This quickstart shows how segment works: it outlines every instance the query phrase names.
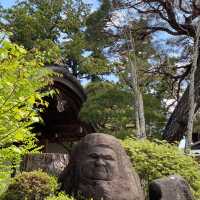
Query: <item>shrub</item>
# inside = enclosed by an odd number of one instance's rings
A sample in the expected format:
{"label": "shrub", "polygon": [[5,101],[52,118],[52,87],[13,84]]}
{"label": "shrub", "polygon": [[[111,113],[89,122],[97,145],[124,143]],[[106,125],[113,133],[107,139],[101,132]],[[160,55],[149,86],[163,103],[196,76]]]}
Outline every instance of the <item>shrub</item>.
{"label": "shrub", "polygon": [[152,180],[166,176],[176,174],[183,176],[187,180],[190,185],[193,192],[196,198],[196,200],[200,200],[200,168],[198,164],[192,157],[184,155],[183,152],[176,147],[167,143],[159,141],[151,142],[147,140],[136,140],[131,138],[127,138],[122,142],[132,162],[133,167],[135,168],[145,186],[146,191],[149,184]]}
{"label": "shrub", "polygon": [[47,197],[46,200],[76,200],[72,197],[69,197],[69,196],[62,192],[57,195],[59,196],[55,196]]}
{"label": "shrub", "polygon": [[20,174],[13,179],[6,192],[2,195],[1,200],[42,200],[46,197],[50,195],[53,195],[55,191],[57,188],[57,182],[55,178],[48,175],[44,172],[40,171],[35,171],[31,172],[24,172]]}

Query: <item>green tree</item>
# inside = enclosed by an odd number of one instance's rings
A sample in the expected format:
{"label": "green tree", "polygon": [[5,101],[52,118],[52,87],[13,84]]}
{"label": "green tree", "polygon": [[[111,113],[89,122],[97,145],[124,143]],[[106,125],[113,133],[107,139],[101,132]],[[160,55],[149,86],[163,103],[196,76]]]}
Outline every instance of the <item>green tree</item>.
{"label": "green tree", "polygon": [[[128,68],[128,47],[130,44],[130,40],[125,33],[127,29],[127,23],[123,23],[117,28],[112,21],[114,13],[111,2],[107,0],[100,1],[100,7],[95,11],[91,13],[89,7],[80,0],[76,1],[70,1],[64,0],[55,5],[57,1],[53,0],[49,1],[45,0],[44,1],[26,0],[7,10],[2,10],[2,18],[8,22],[3,24],[12,34],[11,39],[21,44],[25,45],[27,49],[31,50],[36,48],[42,50],[46,58],[45,63],[60,63],[65,65],[74,76],[81,78],[86,78],[93,81],[105,81],[105,75],[114,74],[115,78],[119,80],[120,84],[126,85],[122,87],[128,87],[129,93],[132,86],[130,75],[130,71]],[[150,42],[150,38],[140,39],[141,31],[146,25],[146,20],[137,21],[136,19],[130,33],[134,36],[135,42],[136,64],[138,69],[139,77],[139,85],[142,94],[150,95],[152,90],[152,83],[156,80],[152,80],[152,76],[147,76],[146,72],[151,66],[148,60],[155,52]],[[24,19],[30,18],[33,22],[32,30],[29,29],[30,23]],[[25,38],[24,34],[28,33],[29,30],[30,33],[25,42],[18,38]],[[24,25],[18,24],[18,21],[23,21]],[[152,98],[156,98],[155,94]],[[157,101],[161,102],[161,98]],[[133,115],[131,120],[134,120]]]}
{"label": "green tree", "polygon": [[113,68],[109,60],[109,57],[106,52],[106,48],[110,48],[115,38],[110,35],[106,29],[108,24],[111,8],[111,2],[108,0],[101,0],[100,3],[100,7],[96,11],[92,13],[87,17],[86,24],[85,39],[86,37],[87,46],[86,50],[90,52],[90,54],[84,63],[84,69],[85,69],[90,72],[93,81],[98,80],[102,80],[102,75],[110,74],[112,72],[112,68]]}
{"label": "green tree", "polygon": [[30,50],[36,48],[45,52],[48,58],[46,61],[47,64],[56,64],[54,63],[62,64],[67,67],[74,76],[81,78],[96,79],[100,79],[102,75],[106,74],[111,71],[109,63],[103,52],[105,48],[111,40],[107,33],[104,30],[106,23],[103,19],[108,18],[108,16],[111,4],[106,0],[102,2],[100,9],[92,13],[91,12],[90,7],[81,0],[46,0],[42,1],[28,0],[24,0],[9,9],[1,9],[1,26],[7,31],[13,33],[10,37],[11,41],[24,46],[26,49]]}
{"label": "green tree", "polygon": [[[163,95],[167,91],[163,89],[163,93],[159,93],[157,89],[159,85],[164,84],[165,80],[160,81],[161,77],[156,77],[155,81],[151,74],[149,77],[148,71],[152,68],[151,58],[156,56],[156,51],[152,45],[150,36],[144,38],[140,35],[147,24],[147,21],[143,19],[135,20],[127,13],[126,23],[120,18],[125,18],[125,16],[114,9],[114,11],[110,1],[104,0],[106,1],[101,1],[101,5],[98,10],[90,15],[87,20],[86,39],[89,41],[88,48],[92,53],[91,54],[92,59],[104,61],[103,63],[98,63],[95,65],[86,65],[87,67],[91,66],[95,67],[87,70],[91,72],[97,70],[103,70],[103,66],[107,66],[108,74],[114,74],[115,78],[123,87],[114,91],[105,90],[102,92],[102,89],[95,97],[89,94],[88,103],[81,112],[87,115],[87,109],[91,108],[90,104],[96,104],[98,98],[103,102],[104,102],[102,93],[104,92],[110,94],[105,97],[105,101],[109,101],[111,106],[115,101],[111,94],[117,95],[121,98],[118,92],[123,88],[126,88],[127,93],[131,93],[130,97],[134,97],[132,90],[133,90],[133,86],[131,78],[131,71],[129,65],[129,58],[134,59],[135,67],[137,68],[138,78],[138,86],[145,97],[145,106],[147,106],[145,114],[148,118],[148,122],[147,126],[148,130],[148,134],[153,134],[157,131],[161,131],[164,125],[165,115],[164,103],[162,100]],[[93,115],[92,121],[95,121],[95,116],[99,116],[99,122],[103,122],[103,126],[108,123],[100,120],[101,116],[103,118],[108,115],[109,111],[103,108],[104,103],[101,104],[101,108],[97,107],[90,110],[88,115]],[[120,108],[116,109],[120,112],[113,111],[116,115],[114,118],[122,116],[123,108],[127,111],[126,106],[133,107],[134,102],[129,99],[129,103],[127,104],[122,101],[121,102]],[[125,124],[135,124],[136,117],[130,111],[134,112],[135,108],[129,109],[129,116],[127,121],[123,125],[125,128]],[[131,38],[129,37],[129,31],[134,39],[134,49],[130,49],[131,43]],[[116,123],[116,132],[117,126],[120,130],[120,125]],[[148,101],[150,101],[149,105],[153,105],[152,110],[150,106],[148,106]],[[158,110],[162,110],[159,114],[155,115]],[[122,122],[124,120],[118,119],[118,122]],[[129,23],[133,25],[130,28]],[[119,23],[121,19],[123,23]],[[111,112],[110,111],[110,116],[112,119]],[[157,124],[154,126],[155,120]],[[98,113],[94,110],[97,109]]]}
{"label": "green tree", "polygon": [[[110,1],[106,0],[101,2],[99,9],[91,13],[90,11],[86,12],[84,16],[77,12],[73,11],[73,18],[70,22],[66,21],[65,25],[68,29],[65,28],[65,32],[71,39],[63,43],[64,47],[63,50],[65,58],[68,58],[69,64],[71,64],[72,71],[75,76],[83,77],[93,81],[102,80],[102,76],[111,72],[111,66],[109,61],[104,52],[105,48],[108,47],[112,38],[107,36],[109,35],[104,30],[106,23],[106,19],[108,18],[109,12],[111,6]],[[72,24],[76,25],[76,29],[67,26],[67,24]]]}
{"label": "green tree", "polygon": [[29,125],[34,122],[39,120],[37,112],[33,107],[33,103],[44,103],[42,99],[43,95],[39,89],[44,86],[49,82],[49,78],[47,78],[47,74],[51,74],[44,68],[42,68],[43,64],[42,65],[43,60],[41,55],[36,52],[30,55],[24,48],[6,41],[2,41],[0,51],[0,176],[1,188],[3,185],[2,181],[5,181],[4,177],[8,176],[12,172],[12,168],[19,163],[20,156],[28,151],[36,149],[35,136],[30,131]]}
{"label": "green tree", "polygon": [[81,0],[49,0],[40,1],[30,0],[25,0],[8,9],[1,9],[1,26],[7,31],[13,33],[10,37],[11,41],[24,46],[25,48],[29,50],[37,48],[38,49],[45,52],[48,58],[45,64],[54,64],[56,63],[65,65],[75,76],[88,76],[88,65],[95,63],[93,59],[86,60],[84,53],[87,48],[88,44],[85,37],[86,20],[90,12],[89,6]]}
{"label": "green tree", "polygon": [[1,17],[3,20],[1,23],[5,30],[13,33],[10,37],[11,41],[24,46],[27,49],[31,49],[35,46],[38,41],[45,40],[50,40],[56,42],[60,34],[60,32],[58,28],[61,20],[61,13],[64,8],[64,0],[56,0],[46,1],[24,0],[14,6],[10,8],[1,10]]}
{"label": "green tree", "polygon": [[[86,88],[87,93],[88,97],[80,113],[81,118],[85,121],[91,123],[96,129],[96,131],[103,132],[115,135],[116,137],[123,138],[128,135],[136,134],[135,131],[136,127],[134,118],[133,98],[133,93],[128,87],[124,87],[124,85],[109,83],[111,82],[95,82],[89,84]],[[154,135],[158,136],[164,125],[165,117],[165,110],[162,105],[158,98],[152,95],[146,94],[144,96],[145,112],[145,116],[147,120],[147,135],[150,136]]]}

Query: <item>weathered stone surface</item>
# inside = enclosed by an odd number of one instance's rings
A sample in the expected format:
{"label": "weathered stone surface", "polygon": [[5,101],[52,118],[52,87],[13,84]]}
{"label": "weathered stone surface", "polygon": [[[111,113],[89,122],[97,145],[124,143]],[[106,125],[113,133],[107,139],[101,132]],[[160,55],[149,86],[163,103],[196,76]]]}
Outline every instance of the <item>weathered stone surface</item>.
{"label": "weathered stone surface", "polygon": [[182,177],[175,175],[155,180],[150,184],[149,191],[149,200],[192,200],[194,199],[190,190],[190,188],[188,184]]}
{"label": "weathered stone surface", "polygon": [[144,200],[144,195],[141,187],[139,178],[135,171],[133,171],[131,164],[128,157],[125,152],[118,140],[112,136],[104,134],[98,133],[94,133],[86,136],[77,145],[73,150],[70,159],[69,164],[64,171],[60,179],[62,183],[62,187],[67,193],[72,194],[76,196],[82,196],[86,198],[91,198],[91,197],[95,200]]}
{"label": "weathered stone surface", "polygon": [[24,156],[20,166],[21,171],[30,171],[37,170],[41,169],[41,170],[46,172],[49,174],[53,175],[58,176],[62,173],[64,169],[68,164],[69,159],[68,154],[54,153],[42,153],[40,154],[28,154]]}

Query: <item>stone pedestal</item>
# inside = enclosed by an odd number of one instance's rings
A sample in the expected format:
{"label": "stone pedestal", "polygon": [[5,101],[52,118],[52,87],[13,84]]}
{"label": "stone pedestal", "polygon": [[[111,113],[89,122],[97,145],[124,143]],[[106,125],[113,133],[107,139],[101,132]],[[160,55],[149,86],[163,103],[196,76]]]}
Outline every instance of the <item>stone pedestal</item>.
{"label": "stone pedestal", "polygon": [[46,172],[51,175],[57,176],[57,178],[68,164],[69,159],[68,154],[54,153],[39,153],[37,154],[28,154],[24,156],[21,163],[20,168],[21,171],[30,171],[37,170],[41,169],[42,171]]}

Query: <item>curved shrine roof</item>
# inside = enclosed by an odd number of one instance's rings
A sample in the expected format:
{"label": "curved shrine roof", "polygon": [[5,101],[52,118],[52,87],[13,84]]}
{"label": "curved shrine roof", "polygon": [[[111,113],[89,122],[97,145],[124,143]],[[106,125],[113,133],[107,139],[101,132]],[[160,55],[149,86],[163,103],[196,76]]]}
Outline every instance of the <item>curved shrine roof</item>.
{"label": "curved shrine roof", "polygon": [[93,132],[95,130],[91,126],[83,122],[79,118],[79,113],[83,103],[86,99],[86,95],[83,88],[80,83],[68,70],[63,67],[59,66],[48,66],[48,68],[62,75],[60,76],[53,76],[53,83],[52,87],[56,94],[52,97],[49,96],[46,98],[49,104],[49,106],[40,114],[44,122],[45,125],[37,124],[35,129],[39,133],[38,140],[42,141],[47,139],[52,142],[56,142],[73,141],[78,140],[82,137],[89,133]]}

